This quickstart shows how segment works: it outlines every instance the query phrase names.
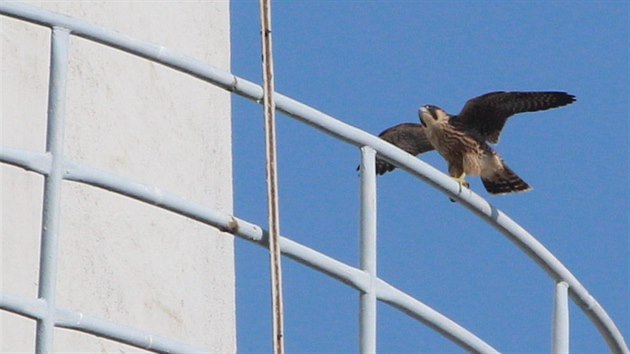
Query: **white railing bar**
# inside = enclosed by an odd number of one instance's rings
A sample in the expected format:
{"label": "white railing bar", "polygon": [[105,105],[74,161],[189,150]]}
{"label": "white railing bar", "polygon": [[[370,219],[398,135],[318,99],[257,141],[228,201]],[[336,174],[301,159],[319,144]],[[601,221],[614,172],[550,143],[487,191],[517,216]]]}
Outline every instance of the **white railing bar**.
{"label": "white railing bar", "polygon": [[[268,233],[259,226],[236,217],[198,204],[173,194],[165,192],[158,188],[131,181],[113,174],[76,163],[67,160],[66,165],[66,179],[69,180],[94,186],[138,200],[170,211],[216,228],[268,248]],[[365,290],[367,281],[365,273],[323,254],[284,237],[280,237],[280,245],[283,253],[301,263],[321,271],[359,290]]]}
{"label": "white railing bar", "polygon": [[[473,192],[467,189],[460,190],[459,185],[450,178],[429,165],[392,145],[366,132],[342,122],[315,109],[290,98],[277,93],[275,99],[277,109],[332,136],[356,146],[370,146],[376,150],[380,157],[390,162],[457,200],[464,206],[471,210],[506,236],[546,271],[556,281],[562,280],[569,284],[569,295],[581,309],[593,322],[604,337],[612,352],[630,354],[629,350],[621,333],[607,313],[565,266],[531,235],[506,215]],[[203,80],[258,102],[262,99],[262,88],[258,85],[202,62],[176,53],[164,47],[146,42],[135,40],[118,33],[92,25],[84,21],[57,14],[31,6],[19,3],[0,2],[0,13],[49,27],[57,25],[68,28],[77,35],[159,63]]]}
{"label": "white railing bar", "polygon": [[[217,228],[258,244],[264,247],[268,247],[268,233],[258,226],[233,216],[209,209],[175,195],[161,191],[160,189],[129,181],[104,171],[101,171],[68,161],[66,179],[78,182],[85,183],[130,197],[171,211]],[[376,292],[377,298],[381,299],[381,290],[387,289],[388,303],[394,303],[396,308],[402,309],[407,313],[413,313],[415,318],[421,320],[437,330],[441,333],[454,327],[458,328],[456,334],[446,335],[457,344],[467,349],[474,348],[484,348],[480,350],[471,350],[478,353],[497,353],[499,352],[470,332],[426,305],[383,281],[376,279],[380,284]],[[360,291],[367,292],[369,288],[369,277],[366,273],[289,239],[285,237],[280,237],[281,253],[309,267],[327,274],[355,288]]]}
{"label": "white railing bar", "polygon": [[[10,2],[2,1],[0,5],[0,14],[16,18],[51,28],[55,26],[66,28],[70,30],[71,34],[124,51],[131,54],[159,63],[213,84],[228,90],[235,85],[234,76],[198,60],[180,54],[160,45],[135,39],[115,31],[97,26],[85,21],[49,11],[38,7],[18,2]],[[262,88],[255,84],[258,100],[262,100]]]}
{"label": "white railing bar", "polygon": [[399,290],[381,279],[377,279],[377,293],[380,300],[405,313],[428,326],[468,351],[472,353],[491,353],[498,354],[499,352],[485,342],[475,340],[474,336],[464,328],[440,313],[434,310],[425,304],[419,301],[415,298]]}
{"label": "white railing bar", "polygon": [[[75,331],[97,335],[139,348],[164,353],[205,353],[206,351],[175,341],[140,330],[93,317],[80,312],[66,309],[55,309],[55,323],[57,327],[64,328]],[[48,307],[44,299],[26,299],[22,296],[19,296],[0,293],[0,308],[36,320],[45,316],[48,311]]]}
{"label": "white railing bar", "polygon": [[42,216],[39,269],[38,297],[45,300],[48,310],[47,315],[37,320],[35,349],[37,353],[47,353],[52,352],[54,335],[54,312],[56,300],[57,254],[61,207],[60,209],[61,190],[63,175],[63,140],[68,60],[69,31],[62,28],[54,27],[51,36],[50,73],[48,97],[48,112],[46,150],[52,157],[50,173],[45,176]]}
{"label": "white railing bar", "polygon": [[82,312],[60,309],[56,312],[58,317],[57,324],[58,327],[96,335],[130,345],[135,347],[160,353],[180,353],[184,354],[203,353],[208,353],[208,351],[193,347],[187,344],[178,342],[170,339],[152,334],[148,332],[112,322],[85,315]]}
{"label": "white railing bar", "polygon": [[27,171],[32,171],[42,175],[47,175],[51,172],[52,157],[50,153],[39,153],[26,150],[21,150],[3,146],[0,146],[0,162],[1,162],[22,168]]}
{"label": "white railing bar", "polygon": [[[65,161],[66,180],[87,184],[129,197],[173,212],[211,226],[267,248],[268,233],[258,226],[230,215],[202,206],[173,194],[167,193],[157,188],[140,184],[104,171],[92,168],[70,161]],[[418,300],[377,278],[376,297],[390,304],[428,325],[467,350],[478,353],[498,353],[496,350],[467,330]],[[281,252],[288,257],[311,268],[326,274],[360,291],[367,292],[369,287],[369,275],[362,271],[287,238],[280,237]],[[0,147],[0,163],[9,160],[14,161],[19,159],[4,157],[18,155],[22,150]],[[450,334],[446,331],[456,327],[456,334]],[[27,168],[26,164],[17,167]]]}
{"label": "white railing bar", "polygon": [[552,329],[552,354],[569,354],[569,320],[568,297],[568,284],[563,281],[555,283]]}
{"label": "white railing bar", "polygon": [[7,311],[35,320],[43,318],[48,315],[48,307],[45,300],[40,298],[34,299],[30,299],[20,296],[12,295],[4,293],[0,293],[0,308]]}
{"label": "white railing bar", "polygon": [[376,281],[377,277],[377,217],[376,194],[375,150],[368,146],[361,147],[360,182],[360,267],[368,276],[368,290],[360,293],[360,318],[359,345],[360,353],[376,353],[377,315]]}

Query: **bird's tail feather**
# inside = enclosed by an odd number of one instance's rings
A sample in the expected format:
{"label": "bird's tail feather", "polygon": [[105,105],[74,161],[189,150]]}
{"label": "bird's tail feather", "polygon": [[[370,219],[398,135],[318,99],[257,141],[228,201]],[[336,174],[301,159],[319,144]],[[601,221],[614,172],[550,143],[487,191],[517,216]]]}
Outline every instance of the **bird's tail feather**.
{"label": "bird's tail feather", "polygon": [[[379,175],[383,175],[383,174],[393,170],[397,167],[389,163],[384,160],[380,159],[377,157],[375,162],[375,166],[376,174]],[[360,166],[361,165],[357,166],[356,171],[360,171]]]}
{"label": "bird's tail feather", "polygon": [[387,172],[394,170],[396,167],[393,165],[381,159],[377,158],[375,163],[376,171],[377,175],[382,175]]}
{"label": "bird's tail feather", "polygon": [[503,164],[503,168],[492,176],[488,178],[482,178],[483,185],[490,194],[504,194],[526,192],[532,189],[529,185],[511,170],[507,165]]}

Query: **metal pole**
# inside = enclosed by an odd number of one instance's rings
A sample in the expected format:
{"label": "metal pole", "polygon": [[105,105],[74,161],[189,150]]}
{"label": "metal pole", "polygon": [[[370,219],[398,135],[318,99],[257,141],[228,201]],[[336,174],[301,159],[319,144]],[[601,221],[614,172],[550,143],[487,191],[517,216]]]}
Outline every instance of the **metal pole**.
{"label": "metal pole", "polygon": [[552,352],[554,354],[569,354],[569,321],[568,298],[568,283],[561,281],[556,283],[555,291],[553,317]]}
{"label": "metal pole", "polygon": [[37,321],[36,340],[36,353],[47,353],[52,352],[55,320],[56,300],[57,253],[60,218],[60,207],[61,187],[63,176],[63,139],[66,87],[68,60],[69,30],[57,27],[53,27],[51,38],[50,72],[48,106],[47,135],[46,150],[52,157],[51,172],[45,177],[42,216],[39,274],[38,297],[44,300],[46,304],[46,314]]}
{"label": "metal pole", "polygon": [[359,344],[360,353],[364,354],[371,353],[376,353],[376,312],[377,308],[376,289],[377,268],[376,225],[376,184],[375,161],[375,150],[367,146],[361,147],[361,166],[360,171],[361,181],[360,194],[361,198],[360,215],[360,268],[369,275],[369,279],[368,288],[360,294],[360,323]]}
{"label": "metal pole", "polygon": [[268,207],[269,241],[272,293],[273,339],[274,354],[284,354],[283,310],[282,289],[281,254],[279,242],[280,237],[277,174],[276,144],[275,113],[273,65],[271,27],[271,7],[270,0],[260,0],[263,71],[263,100],[265,121],[266,141]]}

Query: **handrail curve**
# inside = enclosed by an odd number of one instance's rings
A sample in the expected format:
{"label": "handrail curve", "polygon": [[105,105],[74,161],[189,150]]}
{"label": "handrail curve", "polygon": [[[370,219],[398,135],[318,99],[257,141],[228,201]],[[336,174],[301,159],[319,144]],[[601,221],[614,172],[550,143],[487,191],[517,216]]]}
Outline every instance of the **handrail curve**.
{"label": "handrail curve", "polygon": [[[268,232],[257,225],[236,217],[201,205],[164,191],[159,188],[147,185],[78,163],[66,160],[63,165],[65,180],[86,184],[128,197],[170,211],[224,231],[264,247],[268,247]],[[466,350],[477,353],[499,353],[498,351],[461,326],[427,305],[382,280],[377,278],[376,294],[377,298],[408,314],[412,317],[424,323]],[[368,276],[365,272],[285,237],[280,237],[280,247],[283,254],[311,268],[326,274],[360,291],[365,291],[369,285]],[[31,160],[37,161],[45,158],[45,153],[37,153],[0,146],[0,161],[30,171],[40,173],[37,169],[31,168],[34,164]],[[15,312],[10,308],[6,308],[0,296],[0,307]],[[44,174],[50,171],[45,169]]]}
{"label": "handrail curve", "polygon": [[[460,190],[459,185],[450,178],[429,165],[371,134],[338,120],[307,105],[278,93],[273,96],[278,110],[323,132],[357,147],[369,146],[375,150],[379,156],[453,198],[503,234],[548,273],[551,278],[558,282],[562,281],[567,283],[570,296],[595,325],[603,336],[613,353],[630,354],[629,350],[621,333],[604,309],[568,269],[561,262],[527,231],[504,213],[473,192],[467,189]],[[59,27],[69,30],[70,34],[91,40],[164,65],[257,102],[262,99],[262,87],[254,83],[195,59],[182,55],[162,46],[134,39],[111,30],[93,25],[85,21],[58,14],[25,4],[13,2],[0,2],[0,14],[52,28]],[[242,225],[232,217],[225,227],[228,232],[232,226],[249,227],[248,235],[252,232],[263,240],[263,234],[259,227],[248,223]],[[41,173],[51,157],[37,155],[39,160],[27,159],[33,171]],[[11,156],[11,149],[3,147],[0,153],[0,161],[17,165],[23,156]],[[284,238],[281,247],[292,246],[292,241]],[[74,165],[74,171],[80,175],[81,169]],[[73,179],[72,174],[67,174],[66,179]],[[30,168],[23,163],[22,168]]]}

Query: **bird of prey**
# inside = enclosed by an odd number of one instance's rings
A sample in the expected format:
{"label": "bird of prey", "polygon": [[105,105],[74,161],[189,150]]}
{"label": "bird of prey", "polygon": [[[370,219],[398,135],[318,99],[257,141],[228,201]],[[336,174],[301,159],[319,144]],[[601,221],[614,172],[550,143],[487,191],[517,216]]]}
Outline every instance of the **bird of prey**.
{"label": "bird of prey", "polygon": [[[490,145],[498,143],[501,131],[509,117],[518,113],[539,111],[567,105],[575,101],[574,96],[564,92],[492,92],[469,100],[458,115],[450,115],[441,108],[428,104],[419,109],[421,125],[405,123],[390,128],[378,135],[383,139],[414,155],[435,149],[444,157],[448,164],[449,175],[457,180],[462,185],[467,186],[466,175],[480,176],[487,191],[492,194],[504,194],[529,191],[531,187],[510,169]],[[394,166],[382,160],[377,160],[377,173],[381,174],[393,170]]]}

